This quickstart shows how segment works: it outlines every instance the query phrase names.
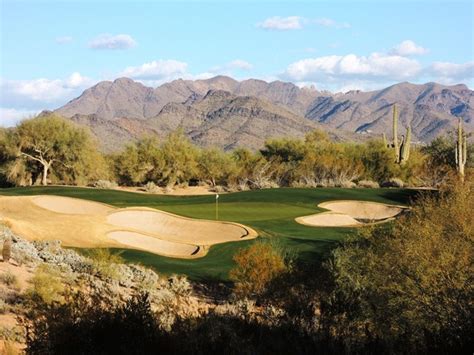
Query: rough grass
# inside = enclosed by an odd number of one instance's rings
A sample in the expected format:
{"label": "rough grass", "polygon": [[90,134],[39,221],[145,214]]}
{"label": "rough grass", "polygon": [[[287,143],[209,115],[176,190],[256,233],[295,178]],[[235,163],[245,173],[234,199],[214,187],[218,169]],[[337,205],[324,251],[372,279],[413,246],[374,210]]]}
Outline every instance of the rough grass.
{"label": "rough grass", "polygon": [[[350,233],[354,233],[356,229],[340,228],[318,228],[301,225],[294,221],[295,217],[312,214],[323,210],[316,206],[321,202],[333,200],[361,200],[395,204],[406,204],[418,194],[415,190],[399,189],[358,189],[324,188],[309,189],[297,188],[284,188],[248,191],[229,194],[221,194],[219,200],[219,219],[241,223],[256,229],[260,236],[266,238],[277,237],[281,246],[289,251],[299,261],[309,263],[318,263],[342,240]],[[0,195],[33,195],[44,194],[74,197],[107,203],[118,207],[143,206],[155,208],[185,216],[196,218],[215,219],[215,195],[201,196],[172,196],[150,195],[119,191],[69,187],[31,187],[22,188],[0,189]],[[122,252],[121,256],[127,261],[139,262],[152,267],[162,274],[183,273],[194,279],[224,281],[228,280],[228,272],[234,265],[232,257],[239,249],[249,245],[255,241],[233,242],[213,246],[205,257],[191,260],[169,258],[134,250],[112,250]]]}

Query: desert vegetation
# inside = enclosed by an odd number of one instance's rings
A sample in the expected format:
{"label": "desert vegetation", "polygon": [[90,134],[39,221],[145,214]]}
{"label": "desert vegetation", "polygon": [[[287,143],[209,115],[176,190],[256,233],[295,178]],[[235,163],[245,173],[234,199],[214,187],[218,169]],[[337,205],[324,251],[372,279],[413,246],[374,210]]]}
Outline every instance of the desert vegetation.
{"label": "desert vegetation", "polygon": [[[281,245],[262,241],[240,247],[229,275],[234,282],[221,286],[221,292],[211,289],[202,281],[189,281],[183,276],[164,277],[138,266],[126,265],[115,255],[103,252],[85,257],[49,242],[31,244],[5,230],[1,239],[12,238],[12,260],[28,251],[30,258],[26,263],[35,267],[31,277],[31,287],[23,293],[17,291],[17,301],[26,349],[30,354],[107,352],[120,353],[149,353],[158,349],[165,353],[207,353],[217,351],[229,353],[466,353],[472,349],[474,309],[472,302],[474,295],[473,281],[474,231],[472,223],[474,200],[472,176],[467,175],[463,184],[456,177],[436,194],[428,193],[423,195],[409,213],[392,223],[363,229],[342,243],[322,263],[310,265],[301,262],[284,253]],[[109,264],[121,272],[103,272],[104,264]],[[3,280],[3,288],[14,283]],[[56,287],[57,280],[62,280],[62,287]],[[44,292],[53,286],[54,292]]]}
{"label": "desert vegetation", "polygon": [[128,186],[141,186],[145,191],[156,192],[155,186],[172,188],[177,185],[205,185],[215,188],[223,188],[231,191],[277,187],[313,187],[392,186],[394,181],[411,186],[439,186],[447,174],[456,169],[461,177],[465,174],[465,169],[472,169],[474,149],[460,123],[457,134],[436,139],[428,145],[415,145],[410,142],[410,128],[402,141],[398,141],[398,117],[394,107],[392,142],[387,144],[386,138],[359,143],[331,141],[326,133],[319,131],[309,132],[304,139],[290,138],[275,138],[267,140],[264,147],[257,152],[242,148],[226,151],[213,147],[203,148],[193,145],[180,129],[172,132],[162,141],[149,137],[128,144],[123,151],[115,154],[103,154],[98,151],[95,141],[87,130],[59,117],[52,115],[24,121],[15,128],[0,131],[0,180],[3,185],[25,186],[39,184],[91,185],[101,188],[114,188],[116,184]]}

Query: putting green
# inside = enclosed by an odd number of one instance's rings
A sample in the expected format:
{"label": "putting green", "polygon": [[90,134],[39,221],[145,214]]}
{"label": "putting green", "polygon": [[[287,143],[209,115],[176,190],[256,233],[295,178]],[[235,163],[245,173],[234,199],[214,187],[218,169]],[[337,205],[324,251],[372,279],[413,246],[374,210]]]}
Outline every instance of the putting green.
{"label": "putting green", "polygon": [[[237,222],[255,229],[261,237],[273,239],[283,248],[292,254],[299,261],[307,263],[318,263],[341,241],[357,229],[337,227],[312,227],[298,224],[294,218],[324,211],[316,206],[324,201],[345,200],[371,201],[397,205],[405,205],[418,194],[417,190],[401,189],[351,189],[329,188],[306,189],[284,188],[250,191],[228,194],[222,194],[219,200],[219,216],[221,220]],[[67,187],[31,187],[23,188],[0,189],[0,195],[18,196],[23,195],[56,195],[80,198],[104,203],[119,207],[141,206],[155,208],[191,218],[215,219],[215,196],[168,196],[140,194],[122,191]],[[228,272],[234,265],[232,257],[238,250],[256,241],[229,242],[212,246],[205,257],[197,259],[179,259],[159,256],[141,251],[118,249],[112,249],[122,252],[122,257],[129,261],[138,262],[152,267],[162,273],[183,273],[194,279],[215,280],[228,280]]]}

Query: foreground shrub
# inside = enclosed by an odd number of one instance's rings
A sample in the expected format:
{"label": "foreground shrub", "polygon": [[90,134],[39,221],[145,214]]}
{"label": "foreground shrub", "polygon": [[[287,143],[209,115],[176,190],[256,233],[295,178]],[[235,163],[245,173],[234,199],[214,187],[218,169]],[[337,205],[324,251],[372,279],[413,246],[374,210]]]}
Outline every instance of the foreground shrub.
{"label": "foreground shrub", "polygon": [[90,251],[89,256],[91,260],[93,268],[101,277],[107,278],[116,279],[120,277],[120,273],[119,264],[122,264],[124,262],[120,255],[111,253],[109,249],[103,248],[98,248]]}
{"label": "foreground shrub", "polygon": [[30,298],[34,301],[39,301],[48,304],[61,301],[65,289],[61,277],[60,271],[57,269],[47,264],[42,264],[37,267],[36,271],[31,281],[31,287],[28,291]]}
{"label": "foreground shrub", "polygon": [[284,257],[279,249],[270,243],[266,242],[257,242],[247,248],[240,250],[233,259],[237,265],[230,271],[230,279],[235,282],[235,293],[240,296],[245,297],[257,296],[263,294],[272,281],[287,271],[287,267]]}
{"label": "foreground shrub", "polygon": [[336,332],[350,335],[354,341],[377,339],[391,349],[410,349],[428,353],[438,351],[449,353],[462,353],[471,349],[474,336],[474,306],[472,302],[474,298],[474,227],[474,193],[472,180],[464,185],[456,185],[448,191],[442,191],[439,198],[429,196],[422,199],[409,215],[401,219],[392,227],[386,226],[370,230],[351,240],[342,248],[335,251],[332,269],[336,286],[336,295],[352,302],[352,307],[339,315],[339,321],[335,321]]}
{"label": "foreground shrub", "polygon": [[0,282],[5,285],[10,286],[14,286],[14,287],[18,286],[18,280],[15,274],[14,274],[10,271],[9,271],[2,273],[0,276]]}

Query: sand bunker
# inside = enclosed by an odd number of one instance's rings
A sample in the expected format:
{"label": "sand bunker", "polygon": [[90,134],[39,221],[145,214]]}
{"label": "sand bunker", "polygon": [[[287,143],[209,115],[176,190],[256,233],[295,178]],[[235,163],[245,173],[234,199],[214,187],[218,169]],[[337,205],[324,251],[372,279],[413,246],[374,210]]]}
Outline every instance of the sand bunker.
{"label": "sand bunker", "polygon": [[114,231],[107,234],[108,237],[124,245],[131,247],[135,249],[139,249],[162,255],[169,256],[179,257],[183,255],[195,255],[199,252],[200,248],[199,246],[172,242],[152,237],[139,233],[128,231]]}
{"label": "sand bunker", "polygon": [[318,205],[318,207],[330,210],[330,212],[325,212],[307,216],[299,217],[295,219],[298,223],[311,226],[332,227],[355,227],[364,225],[389,221],[404,211],[407,207],[364,201],[330,201]]}
{"label": "sand bunker", "polygon": [[252,229],[236,223],[216,221],[210,221],[187,218],[149,208],[131,208],[119,209],[105,204],[72,198],[55,196],[24,196],[6,197],[0,196],[0,217],[10,221],[13,231],[30,240],[60,240],[65,246],[89,248],[104,247],[129,248],[143,250],[162,255],[184,258],[194,258],[204,256],[211,245],[224,242],[245,240],[257,237],[257,233]]}
{"label": "sand bunker", "polygon": [[33,203],[40,207],[57,213],[70,214],[78,214],[83,215],[94,214],[104,214],[113,210],[113,208],[104,204],[85,200],[66,197],[56,196],[39,196],[32,199]]}
{"label": "sand bunker", "polygon": [[108,223],[118,226],[130,228],[160,235],[169,240],[188,243],[203,244],[207,245],[221,242],[236,241],[246,237],[252,237],[255,233],[248,228],[238,224],[212,221],[191,219],[175,215],[161,211],[137,209],[127,209],[109,214],[107,218]]}

